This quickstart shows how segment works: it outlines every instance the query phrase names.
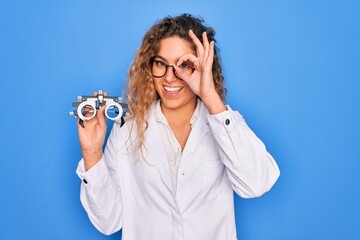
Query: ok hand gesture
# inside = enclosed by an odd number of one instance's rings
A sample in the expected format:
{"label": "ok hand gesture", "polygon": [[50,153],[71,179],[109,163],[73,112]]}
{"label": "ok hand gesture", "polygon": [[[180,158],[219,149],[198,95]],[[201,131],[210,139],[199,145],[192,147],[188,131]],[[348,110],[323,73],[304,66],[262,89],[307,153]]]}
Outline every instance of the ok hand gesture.
{"label": "ok hand gesture", "polygon": [[[205,31],[202,35],[203,43],[198,39],[192,30],[190,30],[189,35],[196,47],[196,56],[190,53],[183,56],[179,59],[176,65],[174,65],[176,71],[179,75],[189,86],[194,93],[199,96],[206,106],[211,114],[215,114],[227,110],[221,99],[219,95],[216,91],[213,78],[212,69],[214,57],[214,41],[209,42]],[[190,62],[195,71],[190,75],[186,74],[179,66],[186,62]]]}

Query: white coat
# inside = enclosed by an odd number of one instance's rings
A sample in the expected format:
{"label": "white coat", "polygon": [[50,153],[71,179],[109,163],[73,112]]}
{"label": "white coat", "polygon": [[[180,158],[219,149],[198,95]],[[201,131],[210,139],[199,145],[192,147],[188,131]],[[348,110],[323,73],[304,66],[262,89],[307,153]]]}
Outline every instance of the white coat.
{"label": "white coat", "polygon": [[126,123],[122,128],[115,124],[109,137],[103,157],[94,167],[85,173],[83,159],[79,164],[77,171],[80,178],[84,180],[81,187],[81,201],[91,221],[97,229],[105,234],[110,234],[122,229],[122,240],[237,240],[234,212],[233,191],[245,198],[257,197],[268,191],[276,181],[279,175],[279,170],[274,160],[268,152],[263,144],[249,128],[239,113],[228,107],[228,111],[215,115],[210,115],[201,101],[199,115],[192,129],[183,152],[179,168],[176,196],[173,192],[171,177],[164,147],[152,109],[148,113],[148,128],[145,134],[143,152],[146,162],[135,152],[136,126],[131,127],[131,122]]}

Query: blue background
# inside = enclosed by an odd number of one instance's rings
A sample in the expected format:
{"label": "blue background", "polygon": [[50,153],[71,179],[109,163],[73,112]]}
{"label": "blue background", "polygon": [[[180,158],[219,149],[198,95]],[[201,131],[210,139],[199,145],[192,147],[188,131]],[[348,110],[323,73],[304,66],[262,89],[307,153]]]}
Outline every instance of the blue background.
{"label": "blue background", "polygon": [[238,236],[240,240],[337,239],[360,239],[360,189],[359,185],[360,123],[359,101],[360,81],[360,6],[359,1],[288,1],[284,0],[264,1],[146,1],[44,0],[22,1],[0,0],[0,77],[2,104],[1,116],[0,215],[0,239],[120,239],[121,233],[106,236],[98,232],[91,224],[79,201],[80,181],[74,172],[81,156],[77,135],[75,119],[67,115],[77,95],[89,94],[98,89],[108,90],[112,95],[121,95],[127,70],[146,30],[157,20],[167,15],[175,15],[186,12],[202,16],[208,24],[216,29],[228,92],[227,102],[242,113],[250,126],[264,142],[277,161],[282,173],[280,179],[271,191],[260,198],[247,200],[235,197]]}

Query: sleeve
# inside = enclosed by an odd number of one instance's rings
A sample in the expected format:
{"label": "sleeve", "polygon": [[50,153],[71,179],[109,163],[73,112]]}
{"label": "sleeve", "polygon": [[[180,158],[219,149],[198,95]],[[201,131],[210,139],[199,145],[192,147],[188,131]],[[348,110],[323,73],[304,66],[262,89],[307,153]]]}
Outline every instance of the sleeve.
{"label": "sleeve", "polygon": [[114,124],[112,131],[109,136],[103,156],[101,160],[97,164],[87,171],[86,172],[83,158],[79,163],[76,172],[82,181],[80,193],[80,200],[92,223],[99,231],[107,235],[109,235],[116,232],[122,228],[122,214],[123,210],[121,192],[121,184],[117,166],[118,168],[118,160],[116,156],[116,140],[117,142],[116,131],[113,129],[118,125]]}
{"label": "sleeve", "polygon": [[279,169],[274,159],[267,151],[264,144],[262,142],[247,125],[240,113],[232,110],[228,105],[228,110],[218,114],[208,116],[210,127],[217,142],[219,147],[220,157],[226,168],[226,171],[234,191],[241,197],[246,198],[258,197],[270,190],[277,180],[280,174]]}

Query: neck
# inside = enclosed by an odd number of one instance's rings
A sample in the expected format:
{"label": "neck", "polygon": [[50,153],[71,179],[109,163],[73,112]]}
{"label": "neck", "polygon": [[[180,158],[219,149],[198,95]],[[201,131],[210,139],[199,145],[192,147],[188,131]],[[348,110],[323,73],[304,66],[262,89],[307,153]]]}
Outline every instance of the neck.
{"label": "neck", "polygon": [[168,108],[164,107],[161,103],[161,109],[169,124],[172,125],[188,124],[196,108],[197,103],[197,99],[195,96],[193,100],[187,104],[179,108],[171,109],[173,108]]}

